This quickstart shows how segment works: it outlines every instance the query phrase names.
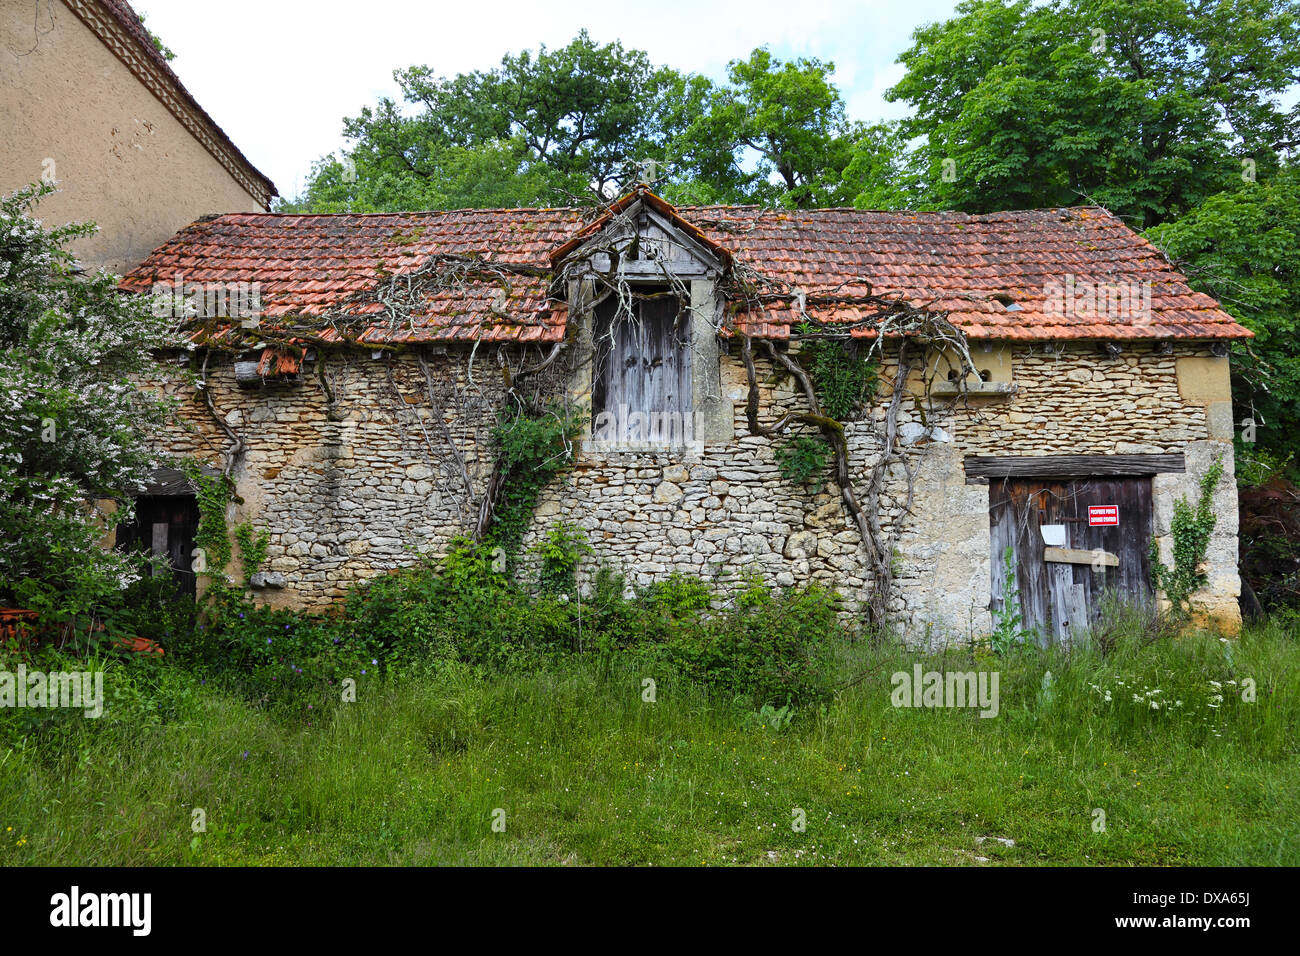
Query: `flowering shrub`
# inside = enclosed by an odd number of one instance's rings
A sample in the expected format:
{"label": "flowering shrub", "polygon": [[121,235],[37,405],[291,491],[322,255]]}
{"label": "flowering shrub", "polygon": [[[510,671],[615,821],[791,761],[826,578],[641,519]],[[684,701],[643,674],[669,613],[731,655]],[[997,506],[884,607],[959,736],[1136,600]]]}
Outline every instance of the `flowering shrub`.
{"label": "flowering shrub", "polygon": [[125,517],[125,508],[112,516],[95,511],[96,499],[124,499],[143,488],[148,473],[160,463],[147,440],[148,428],[165,417],[168,406],[134,386],[132,376],[149,368],[152,351],[170,341],[168,321],[154,317],[145,302],[118,293],[115,277],[103,271],[86,277],[65,247],[71,240],[95,231],[92,225],[76,224],[48,229],[30,214],[31,206],[55,187],[41,183],[0,198],[0,599],[13,600],[25,581],[29,596],[44,597],[61,612],[81,612],[110,597],[138,575],[132,558],[99,548],[104,524]]}

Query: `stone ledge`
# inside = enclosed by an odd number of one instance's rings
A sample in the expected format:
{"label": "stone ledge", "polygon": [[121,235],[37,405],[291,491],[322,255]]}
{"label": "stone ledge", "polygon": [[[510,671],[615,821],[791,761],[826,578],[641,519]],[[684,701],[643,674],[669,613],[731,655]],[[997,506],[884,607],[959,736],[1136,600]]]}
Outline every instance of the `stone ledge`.
{"label": "stone ledge", "polygon": [[964,395],[975,398],[998,398],[1009,397],[1017,391],[1016,383],[1004,382],[980,382],[969,382],[964,385],[956,382],[937,382],[932,385],[930,393],[936,396],[949,397]]}

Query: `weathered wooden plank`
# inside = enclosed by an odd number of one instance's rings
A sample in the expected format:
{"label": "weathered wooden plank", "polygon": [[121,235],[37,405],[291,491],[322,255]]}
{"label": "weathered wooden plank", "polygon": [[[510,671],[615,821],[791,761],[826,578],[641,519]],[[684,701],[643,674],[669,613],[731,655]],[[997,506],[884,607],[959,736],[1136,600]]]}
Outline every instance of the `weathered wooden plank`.
{"label": "weathered wooden plank", "polygon": [[964,384],[944,381],[932,383],[931,390],[931,395],[949,397],[963,395],[971,397],[1005,397],[1014,394],[1017,386],[1013,383],[973,381]]}
{"label": "weathered wooden plank", "polygon": [[169,534],[170,526],[168,522],[159,522],[155,521],[152,525],[151,532],[151,556],[157,559],[169,559]]}
{"label": "weathered wooden plank", "polygon": [[[1014,515],[1007,498],[1005,485],[999,484],[990,487],[991,587],[990,609],[995,612],[1006,611],[1006,596],[1010,593],[1018,594],[1018,585],[1015,580],[1015,544]],[[1006,570],[1006,549],[1011,547],[1012,579],[1008,584]],[[1010,587],[1016,590],[1009,593]]]}
{"label": "weathered wooden plank", "polygon": [[1084,585],[1076,583],[1070,586],[1067,597],[1070,616],[1069,633],[1065,639],[1072,640],[1076,636],[1081,635],[1090,629],[1092,618],[1089,607]]}
{"label": "weathered wooden plank", "polygon": [[625,260],[620,263],[620,272],[626,277],[646,277],[667,279],[671,277],[687,278],[694,277],[702,277],[708,274],[709,270],[707,266],[693,259],[680,260],[639,259],[635,260]]}
{"label": "weathered wooden plank", "polygon": [[1006,478],[1080,478],[1114,476],[1144,477],[1160,473],[1182,473],[1186,471],[1184,454],[1176,453],[1153,455],[1075,455],[1032,457],[1010,456],[967,456],[964,463],[968,483],[984,483],[979,479]]}
{"label": "weathered wooden plank", "polygon": [[[1080,624],[1075,614],[1075,608],[1072,600],[1073,570],[1069,565],[1054,564],[1045,566],[1051,616],[1051,632],[1054,643],[1068,642],[1072,630]],[[1086,615],[1083,623],[1086,626]]]}
{"label": "weathered wooden plank", "polygon": [[[1024,628],[1037,630],[1041,644],[1049,642],[1051,637],[1051,615],[1046,565],[1042,559],[1044,544],[1039,530],[1047,500],[1053,493],[1051,487],[1022,482],[990,482],[991,528],[996,549],[992,557],[996,562],[992,582],[1000,598],[1003,589],[1009,584],[1018,592]],[[1008,544],[1013,548],[1015,582],[1005,582],[1000,566],[1003,550]]]}
{"label": "weathered wooden plank", "polygon": [[1109,552],[1056,547],[1046,547],[1044,553],[1044,560],[1048,562],[1087,565],[1101,564],[1100,566],[1119,567],[1119,559],[1117,555]]}

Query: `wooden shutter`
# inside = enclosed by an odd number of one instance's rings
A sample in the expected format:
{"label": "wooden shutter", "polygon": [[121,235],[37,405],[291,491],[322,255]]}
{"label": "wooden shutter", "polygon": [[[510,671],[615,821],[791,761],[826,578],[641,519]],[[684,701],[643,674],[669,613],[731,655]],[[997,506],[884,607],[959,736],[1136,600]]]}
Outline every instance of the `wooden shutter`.
{"label": "wooden shutter", "polygon": [[621,405],[629,413],[690,415],[692,407],[688,313],[674,296],[663,295],[635,301],[635,316],[615,315],[615,302],[608,300],[597,309],[595,325],[596,346],[595,385],[593,392],[593,411],[619,414]]}

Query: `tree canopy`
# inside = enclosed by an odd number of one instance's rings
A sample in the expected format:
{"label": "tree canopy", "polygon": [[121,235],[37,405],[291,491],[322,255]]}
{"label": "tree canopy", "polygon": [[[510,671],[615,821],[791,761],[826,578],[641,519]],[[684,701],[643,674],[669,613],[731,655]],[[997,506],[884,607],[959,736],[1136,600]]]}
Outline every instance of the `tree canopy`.
{"label": "tree canopy", "polygon": [[908,73],[886,96],[913,107],[903,132],[921,142],[917,155],[930,204],[973,211],[1099,203],[1144,228],[1179,217],[1210,196],[1240,181],[1244,171],[1261,178],[1278,167],[1277,151],[1294,139],[1295,111],[1284,111],[1277,98],[1300,80],[1300,26],[1292,0],[1059,0],[1037,5],[1027,0],[963,0],[954,19],[916,29],[911,47],[900,55]]}
{"label": "tree canopy", "polygon": [[1279,105],[1300,80],[1300,20],[1293,0],[963,0],[952,19],[919,27],[898,59],[907,72],[886,96],[911,110],[903,120],[872,123],[848,118],[832,63],[806,57],[784,62],[763,46],[731,62],[723,82],[653,64],[646,53],[615,42],[600,45],[584,31],[563,48],[506,54],[496,68],[442,77],[426,64],[394,71],[403,102],[385,98],[343,122],[350,149],[317,161],[303,196],[280,204],[286,210],[320,212],[565,204],[624,190],[652,160],[657,189],[673,201],[893,208],[953,208],[976,212],[1099,202],[1142,229],[1175,219],[1226,188],[1275,175],[1285,151],[1297,145],[1297,109]]}
{"label": "tree canopy", "polygon": [[703,193],[712,201],[807,207],[843,204],[851,198],[842,175],[852,160],[857,140],[866,133],[862,125],[848,121],[842,96],[831,80],[834,64],[805,58],[783,63],[764,48],[758,48],[745,60],[733,60],[728,69],[729,84],[715,85],[700,77],[678,78],[675,90],[680,91],[676,107],[668,111],[667,161],[675,166],[677,189]]}
{"label": "tree canopy", "polygon": [[1259,336],[1238,362],[1241,409],[1254,409],[1280,439],[1300,427],[1300,369],[1295,348],[1296,173],[1286,157],[1299,144],[1300,108],[1281,105],[1300,82],[1300,20],[1294,0],[964,0],[951,19],[918,27],[898,60],[907,71],[886,97],[910,108],[902,120],[871,123],[849,118],[830,63],[808,57],[784,62],[763,47],[731,62],[723,82],[653,64],[645,52],[593,41],[585,31],[562,49],[505,55],[498,68],[443,78],[424,65],[395,72],[406,106],[385,98],[344,123],[351,150],[318,161],[305,194],[281,208],[321,212],[567,204],[613,195],[631,184],[651,159],[656,190],[673,202],[991,211],[1094,203],[1104,205],[1185,261],[1193,282],[1216,297]]}
{"label": "tree canopy", "polygon": [[1217,298],[1223,306],[1256,334],[1256,340],[1239,350],[1234,363],[1236,420],[1255,422],[1254,432],[1260,446],[1280,456],[1296,448],[1295,436],[1300,427],[1300,173],[1291,167],[1271,181],[1216,194],[1176,222],[1152,228],[1147,235],[1182,267],[1193,286]]}
{"label": "tree canopy", "polygon": [[322,212],[566,204],[614,193],[636,181],[651,160],[664,195],[683,201],[753,202],[807,206],[849,201],[855,193],[842,178],[866,129],[846,119],[843,97],[832,82],[833,64],[806,58],[784,63],[763,47],[730,65],[727,84],[653,65],[646,54],[617,42],[599,45],[584,31],[564,48],[506,55],[496,69],[439,77],[426,65],[394,72],[407,108],[387,97],[344,122],[345,136],[355,144],[343,157],[330,155],[316,162],[304,195],[279,205],[283,210]]}
{"label": "tree canopy", "polygon": [[443,78],[424,65],[394,71],[405,102],[417,108],[413,116],[388,97],[344,121],[344,133],[356,146],[342,159],[330,156],[318,161],[304,197],[284,207],[312,211],[384,211],[415,208],[442,208],[564,204],[595,190],[609,192],[628,176],[635,161],[662,155],[663,123],[670,88],[681,80],[673,71],[653,67],[644,51],[625,49],[619,42],[598,46],[584,31],[563,49],[505,55],[498,68]]}

